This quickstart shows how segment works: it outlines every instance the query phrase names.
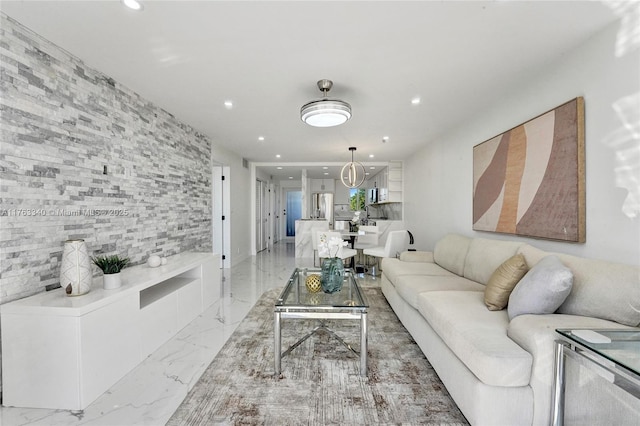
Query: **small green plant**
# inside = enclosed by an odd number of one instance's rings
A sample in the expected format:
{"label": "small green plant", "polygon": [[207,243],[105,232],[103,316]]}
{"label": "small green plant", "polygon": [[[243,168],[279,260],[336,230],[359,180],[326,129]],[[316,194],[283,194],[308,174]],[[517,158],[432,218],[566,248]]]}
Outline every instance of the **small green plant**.
{"label": "small green plant", "polygon": [[91,259],[95,265],[99,267],[103,272],[105,274],[112,274],[119,273],[122,269],[126,267],[130,260],[129,258],[122,258],[116,254],[111,256],[102,256],[92,257]]}

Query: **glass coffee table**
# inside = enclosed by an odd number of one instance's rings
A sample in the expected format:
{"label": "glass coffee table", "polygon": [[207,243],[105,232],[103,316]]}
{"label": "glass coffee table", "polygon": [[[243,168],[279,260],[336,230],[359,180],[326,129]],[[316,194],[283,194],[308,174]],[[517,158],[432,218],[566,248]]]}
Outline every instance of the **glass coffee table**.
{"label": "glass coffee table", "polygon": [[569,356],[604,377],[609,379],[612,383],[640,399],[640,330],[636,329],[555,329],[562,339],[556,341],[555,351],[553,400],[552,407],[551,420],[553,425],[562,425],[564,421],[564,395],[565,389],[564,364],[565,356]]}
{"label": "glass coffee table", "polygon": [[[350,269],[345,269],[345,279],[341,290],[332,294],[327,294],[322,292],[312,293],[308,291],[305,283],[307,276],[314,274],[321,275],[320,269],[308,268],[296,268],[275,304],[274,313],[274,331],[275,375],[278,376],[281,372],[281,359],[286,356],[303,342],[320,330],[325,330],[354,353],[360,357],[360,375],[367,376],[367,314],[368,304],[354,275]],[[311,330],[285,351],[282,353],[281,340],[281,328],[283,319],[315,319],[319,321],[319,325]],[[358,351],[327,327],[326,320],[358,320],[360,324],[360,347]]]}

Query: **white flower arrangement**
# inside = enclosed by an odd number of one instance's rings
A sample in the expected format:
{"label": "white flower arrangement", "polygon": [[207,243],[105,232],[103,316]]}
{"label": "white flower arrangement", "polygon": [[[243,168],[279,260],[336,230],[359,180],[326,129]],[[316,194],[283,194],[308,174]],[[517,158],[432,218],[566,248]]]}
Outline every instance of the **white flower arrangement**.
{"label": "white flower arrangement", "polygon": [[354,214],[354,216],[351,221],[351,224],[354,225],[359,225],[361,221],[361,219],[360,217],[361,211],[356,211]]}
{"label": "white flower arrangement", "polygon": [[327,234],[321,234],[320,241],[318,249],[318,253],[319,257],[324,258],[333,258],[337,257],[341,247],[347,246],[348,242],[338,237],[334,237],[327,239]]}

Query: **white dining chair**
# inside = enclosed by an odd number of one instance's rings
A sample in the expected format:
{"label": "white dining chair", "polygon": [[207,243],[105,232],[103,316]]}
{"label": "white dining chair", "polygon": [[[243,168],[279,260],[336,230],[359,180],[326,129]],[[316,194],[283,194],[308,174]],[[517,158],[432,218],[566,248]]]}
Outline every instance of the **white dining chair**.
{"label": "white dining chair", "polygon": [[376,261],[375,265],[369,268],[369,274],[376,276],[380,275],[380,259],[387,257],[395,257],[404,251],[406,251],[409,245],[409,236],[407,230],[389,231],[385,245],[362,250],[364,255],[375,257]]}
{"label": "white dining chair", "polygon": [[341,232],[329,231],[317,231],[316,236],[318,255],[320,259],[331,257],[337,257],[342,259],[343,261],[347,259],[352,258],[357,255],[357,250],[342,246],[339,247],[336,253],[328,253],[326,245],[321,242],[324,241],[329,241],[333,238],[337,238],[342,240]]}
{"label": "white dining chair", "polygon": [[353,248],[358,251],[358,265],[362,265],[366,270],[370,265],[368,261],[369,257],[363,254],[363,250],[376,247],[378,246],[379,242],[378,226],[372,225],[364,225],[359,227],[358,235],[356,238]]}

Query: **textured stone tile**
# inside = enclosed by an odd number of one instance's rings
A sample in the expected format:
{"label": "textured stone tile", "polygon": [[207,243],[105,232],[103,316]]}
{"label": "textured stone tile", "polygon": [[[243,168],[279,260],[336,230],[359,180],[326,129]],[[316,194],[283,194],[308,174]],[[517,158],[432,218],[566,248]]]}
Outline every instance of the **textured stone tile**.
{"label": "textured stone tile", "polygon": [[[57,286],[60,261],[64,239],[85,238],[91,253],[120,254],[129,256],[134,264],[143,263],[151,252],[167,256],[189,250],[211,250],[211,142],[207,137],[113,80],[4,15],[0,13],[0,170],[2,174],[0,185],[0,304]],[[105,164],[109,172],[103,174]]]}

